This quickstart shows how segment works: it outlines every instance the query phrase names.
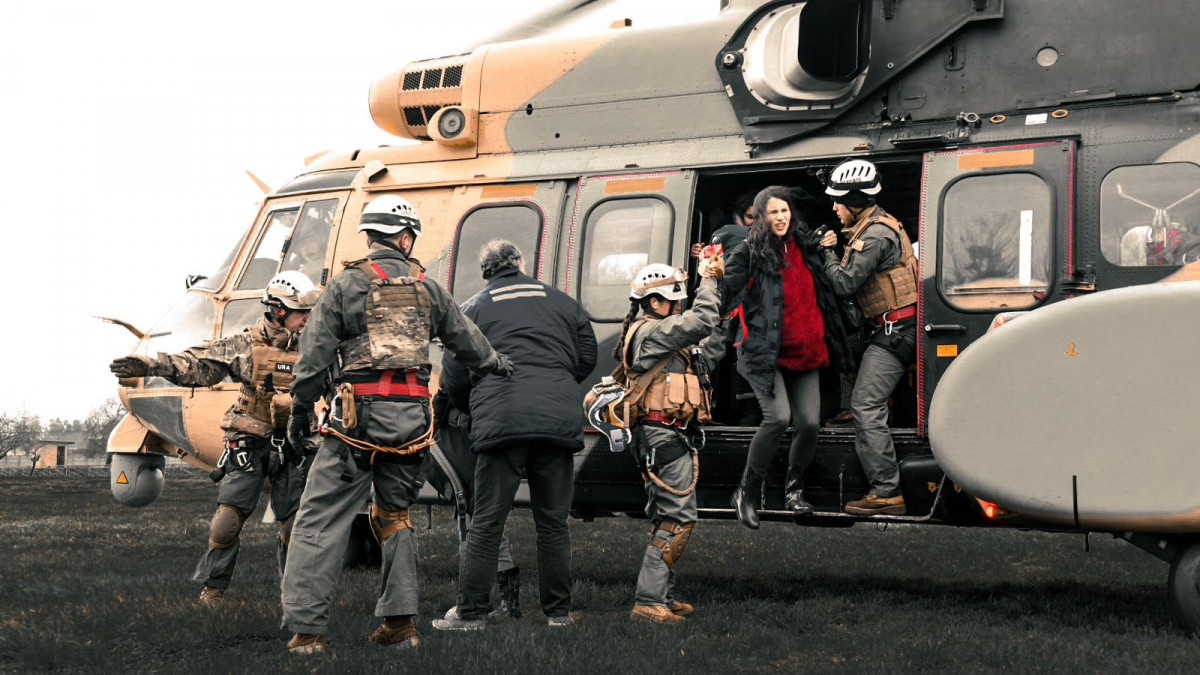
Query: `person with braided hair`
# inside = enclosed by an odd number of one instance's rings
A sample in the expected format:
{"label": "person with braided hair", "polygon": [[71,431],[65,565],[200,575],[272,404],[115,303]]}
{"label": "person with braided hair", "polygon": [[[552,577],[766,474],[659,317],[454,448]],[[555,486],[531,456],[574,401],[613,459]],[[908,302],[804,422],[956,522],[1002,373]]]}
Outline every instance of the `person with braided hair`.
{"label": "person with braided hair", "polygon": [[686,273],[664,264],[649,264],[634,277],[630,298],[632,304],[612,356],[624,365],[628,380],[623,418],[632,431],[631,452],[643,472],[647,501],[645,512],[652,526],[638,579],[631,619],[671,625],[679,622],[695,608],[675,598],[676,564],[686,548],[698,517],[695,488],[698,471],[698,448],[686,432],[709,419],[709,387],[700,377],[715,360],[694,348],[702,340],[723,350],[724,333],[719,326],[720,298],[715,281],[720,269],[720,257],[702,260],[699,269],[702,278],[692,308],[681,311],[686,295]]}

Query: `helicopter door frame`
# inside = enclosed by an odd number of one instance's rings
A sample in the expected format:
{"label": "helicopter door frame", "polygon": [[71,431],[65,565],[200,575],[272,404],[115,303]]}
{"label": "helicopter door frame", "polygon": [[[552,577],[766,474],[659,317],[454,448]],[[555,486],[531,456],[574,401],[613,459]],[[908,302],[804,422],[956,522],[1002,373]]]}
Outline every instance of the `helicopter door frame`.
{"label": "helicopter door frame", "polygon": [[[589,314],[597,337],[599,357],[595,373],[606,374],[616,365],[611,355],[621,325],[629,309],[628,290],[634,274],[645,264],[661,262],[689,269],[688,250],[696,180],[696,171],[680,169],[649,172],[581,177],[574,188],[574,200],[568,228],[562,233],[555,279],[559,288],[578,301]],[[596,246],[613,248],[608,253]],[[641,245],[641,241],[649,241],[648,247]],[[604,253],[597,261],[591,258]]]}
{"label": "helicopter door frame", "polygon": [[1063,270],[1073,270],[1074,226],[1074,169],[1077,144],[1073,138],[927,152],[924,156],[921,185],[919,271],[921,281],[918,308],[917,380],[918,392],[918,433],[926,436],[926,412],[936,384],[954,358],[988,330],[998,313],[1032,310],[1055,300],[1056,286],[1067,278]]}
{"label": "helicopter door frame", "polygon": [[[555,268],[558,239],[565,223],[563,214],[567,182],[563,180],[461,186],[453,193],[448,216],[452,224],[450,247],[438,282],[452,294],[459,303],[466,300],[461,292],[455,292],[455,280],[458,275],[460,263],[470,266],[473,273],[478,270],[478,251],[463,251],[461,238],[465,227],[471,225],[473,218],[499,214],[494,209],[509,209],[520,208],[535,213],[540,219],[536,250],[526,250],[521,241],[514,241],[522,251],[527,274],[545,283],[553,285],[553,272]],[[488,238],[507,238],[498,232]]]}

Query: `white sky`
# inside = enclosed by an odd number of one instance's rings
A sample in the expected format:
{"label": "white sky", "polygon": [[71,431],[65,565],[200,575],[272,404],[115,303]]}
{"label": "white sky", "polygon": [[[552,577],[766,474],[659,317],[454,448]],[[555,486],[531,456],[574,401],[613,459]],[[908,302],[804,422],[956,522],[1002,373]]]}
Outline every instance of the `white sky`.
{"label": "white sky", "polygon": [[[3,232],[0,283],[7,300],[0,350],[0,412],[29,411],[43,418],[79,418],[117,391],[107,362],[131,350],[136,341],[125,329],[98,321],[95,316],[119,317],[146,331],[183,293],[186,274],[211,272],[250,224],[262,194],[243,171],[251,170],[275,189],[304,170],[302,159],[316,152],[397,142],[371,123],[366,103],[369,82],[414,60],[460,53],[554,2],[471,0],[365,2],[260,1],[185,3],[68,0],[54,3],[16,3],[6,6],[0,30],[0,222]],[[682,8],[715,16],[718,0],[621,0],[577,20],[575,29],[605,29],[613,19],[632,16],[637,27],[670,21]]]}

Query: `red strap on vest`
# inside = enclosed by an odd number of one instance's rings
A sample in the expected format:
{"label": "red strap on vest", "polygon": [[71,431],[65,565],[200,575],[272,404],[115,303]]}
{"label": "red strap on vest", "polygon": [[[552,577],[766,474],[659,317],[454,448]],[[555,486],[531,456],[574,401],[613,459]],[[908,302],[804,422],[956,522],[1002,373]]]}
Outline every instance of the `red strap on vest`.
{"label": "red strap on vest", "polygon": [[380,278],[380,279],[385,281],[389,279],[388,275],[383,269],[383,268],[373,261],[368,261],[371,266]]}
{"label": "red strap on vest", "polygon": [[732,314],[731,317],[737,317],[740,323],[742,334],[742,339],[734,343],[734,347],[740,347],[748,336],[748,327],[746,322],[744,309],[742,304],[739,304]]}

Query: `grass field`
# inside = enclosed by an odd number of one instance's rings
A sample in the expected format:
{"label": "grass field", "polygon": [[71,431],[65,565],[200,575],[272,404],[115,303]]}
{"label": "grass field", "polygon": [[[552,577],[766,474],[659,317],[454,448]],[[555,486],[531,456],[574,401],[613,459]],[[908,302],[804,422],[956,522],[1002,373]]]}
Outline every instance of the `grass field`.
{"label": "grass field", "polygon": [[550,630],[537,610],[533,524],[527,512],[516,512],[508,530],[521,568],[526,617],[473,634],[438,634],[428,623],[455,602],[457,564],[454,522],[448,509],[434,509],[432,530],[427,529],[424,508],[416,514],[422,555],[420,649],[413,653],[371,646],[364,639],[378,622],[371,614],[379,580],[373,570],[353,570],[342,575],[329,633],[333,656],[306,659],[285,653],[287,634],[280,630],[273,527],[253,520],[245,530],[239,568],[223,608],[198,606],[190,575],[204,545],[216,489],[204,478],[172,480],[158,503],[140,510],[116,505],[101,479],[0,478],[0,672],[257,672],[590,673],[603,672],[1194,672],[1200,659],[1200,642],[1185,638],[1172,621],[1165,593],[1166,565],[1122,542],[1097,534],[1085,554],[1083,536],[914,526],[828,530],[769,523],[755,533],[730,522],[701,522],[681,566],[681,597],[697,604],[696,616],[674,627],[636,625],[627,620],[646,524],[625,518],[572,523],[575,607],[583,616],[575,628]]}

